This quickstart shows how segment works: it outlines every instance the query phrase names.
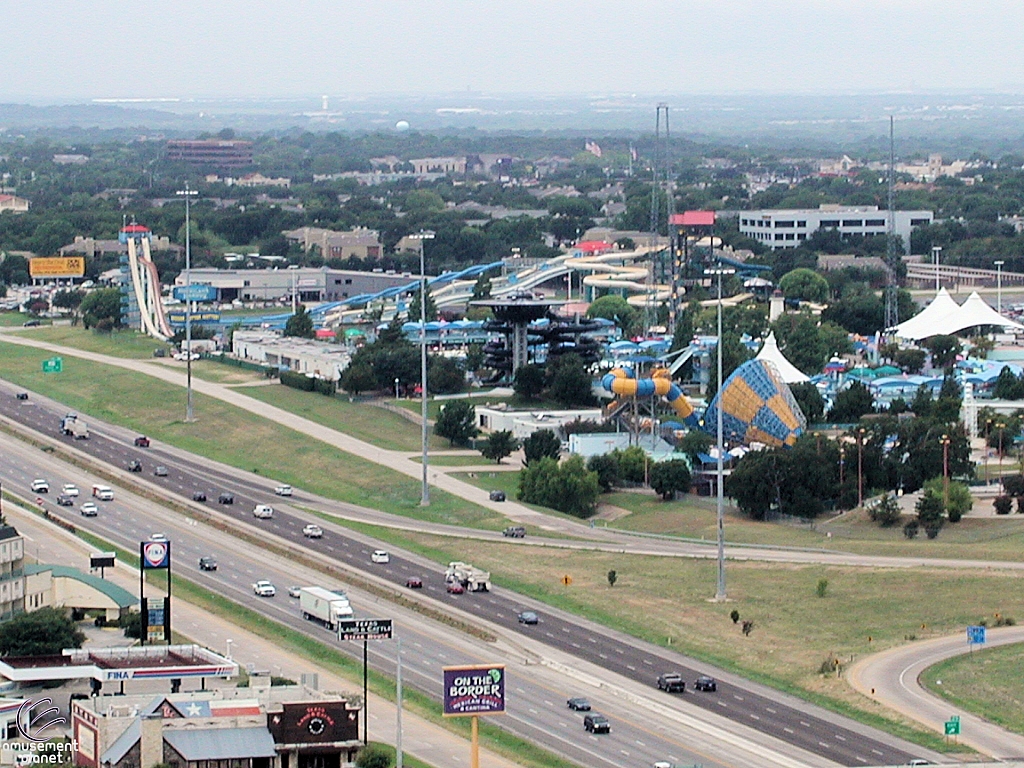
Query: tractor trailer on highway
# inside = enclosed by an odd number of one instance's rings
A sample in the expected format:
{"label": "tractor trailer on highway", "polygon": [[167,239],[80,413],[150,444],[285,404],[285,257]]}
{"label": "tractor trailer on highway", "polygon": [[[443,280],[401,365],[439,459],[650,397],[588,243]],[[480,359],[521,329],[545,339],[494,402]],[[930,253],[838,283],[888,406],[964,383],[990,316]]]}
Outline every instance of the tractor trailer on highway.
{"label": "tractor trailer on highway", "polygon": [[73,413],[71,413],[62,418],[60,430],[64,435],[73,437],[76,439],[89,439],[89,430],[86,422]]}
{"label": "tractor trailer on highway", "polygon": [[331,591],[321,587],[302,587],[300,591],[299,598],[303,619],[318,621],[333,631],[337,628],[339,620],[353,617],[353,611],[347,596],[343,593]]}

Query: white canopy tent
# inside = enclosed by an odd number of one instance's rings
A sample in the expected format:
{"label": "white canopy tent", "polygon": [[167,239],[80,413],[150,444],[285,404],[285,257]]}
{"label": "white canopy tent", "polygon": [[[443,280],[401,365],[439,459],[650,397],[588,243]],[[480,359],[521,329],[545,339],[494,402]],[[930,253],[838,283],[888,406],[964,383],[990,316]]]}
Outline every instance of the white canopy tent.
{"label": "white canopy tent", "polygon": [[785,358],[778,346],[774,332],[771,332],[755,359],[768,361],[774,364],[780,372],[784,382],[788,384],[801,383],[809,381],[809,377],[804,374]]}
{"label": "white canopy tent", "polygon": [[897,337],[918,341],[932,336],[953,334],[968,328],[980,326],[993,326],[1018,330],[1024,330],[1024,325],[1003,317],[988,305],[977,292],[972,292],[963,305],[959,306],[949,295],[945,288],[941,288],[934,300],[917,315],[892,329]]}

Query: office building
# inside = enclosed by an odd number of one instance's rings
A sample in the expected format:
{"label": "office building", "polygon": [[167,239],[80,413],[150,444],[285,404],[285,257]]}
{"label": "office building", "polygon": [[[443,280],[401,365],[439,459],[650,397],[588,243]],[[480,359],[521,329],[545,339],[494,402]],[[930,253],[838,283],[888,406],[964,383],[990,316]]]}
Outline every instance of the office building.
{"label": "office building", "polygon": [[[759,241],[772,250],[797,247],[818,229],[832,229],[837,231],[841,237],[883,235],[887,233],[888,223],[888,211],[880,209],[876,206],[847,206],[823,204],[816,209],[768,209],[739,212],[739,233]],[[909,211],[894,211],[894,233],[902,239],[904,249],[909,253],[910,235],[913,228],[932,224],[934,212],[923,210]]]}

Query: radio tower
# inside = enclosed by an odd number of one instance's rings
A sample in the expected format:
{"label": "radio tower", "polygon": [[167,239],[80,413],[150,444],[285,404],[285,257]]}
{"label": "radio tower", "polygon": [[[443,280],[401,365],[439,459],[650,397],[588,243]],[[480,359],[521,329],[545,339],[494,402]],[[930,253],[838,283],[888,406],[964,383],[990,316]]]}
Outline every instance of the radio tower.
{"label": "radio tower", "polygon": [[[656,126],[652,164],[653,170],[652,176],[653,180],[651,198],[649,245],[651,249],[646,281],[645,320],[645,330],[649,330],[654,323],[656,316],[656,306],[654,284],[655,250],[658,238],[661,208],[661,198],[663,191],[666,198],[666,224],[670,219],[674,204],[670,178],[670,163],[668,155],[670,129],[669,124],[669,106],[665,103],[659,103],[656,108]],[[662,113],[664,116],[664,134],[661,128]]]}
{"label": "radio tower", "polygon": [[885,312],[883,334],[892,328],[899,324],[898,293],[898,269],[900,262],[900,256],[896,251],[895,234],[894,188],[894,117],[890,115],[890,147],[888,171],[888,189],[887,248],[886,258],[887,272],[887,278],[885,290]]}

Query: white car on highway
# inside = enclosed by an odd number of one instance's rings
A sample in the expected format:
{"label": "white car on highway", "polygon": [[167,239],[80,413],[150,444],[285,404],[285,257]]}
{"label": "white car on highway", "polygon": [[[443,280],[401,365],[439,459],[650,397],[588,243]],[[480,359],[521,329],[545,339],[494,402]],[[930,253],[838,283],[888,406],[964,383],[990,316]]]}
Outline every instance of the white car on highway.
{"label": "white car on highway", "polygon": [[62,486],[62,493],[70,497],[74,498],[79,496],[80,492],[76,485],[71,483],[67,483]]}
{"label": "white car on highway", "polygon": [[388,564],[390,560],[389,552],[382,550],[375,550],[371,556],[371,562],[379,564]]}
{"label": "white car on highway", "polygon": [[252,512],[254,516],[259,519],[269,519],[273,518],[274,511],[272,506],[264,504],[257,504]]}
{"label": "white car on highway", "polygon": [[275,494],[279,496],[285,496],[289,497],[293,495],[293,488],[289,485],[280,485],[275,488]]}
{"label": "white car on highway", "polygon": [[276,594],[276,588],[269,580],[259,580],[252,585],[253,590],[255,595],[262,597],[274,597]]}
{"label": "white car on highway", "polygon": [[323,530],[319,525],[313,524],[307,524],[303,529],[303,535],[308,538],[316,538],[318,539],[323,537]]}

